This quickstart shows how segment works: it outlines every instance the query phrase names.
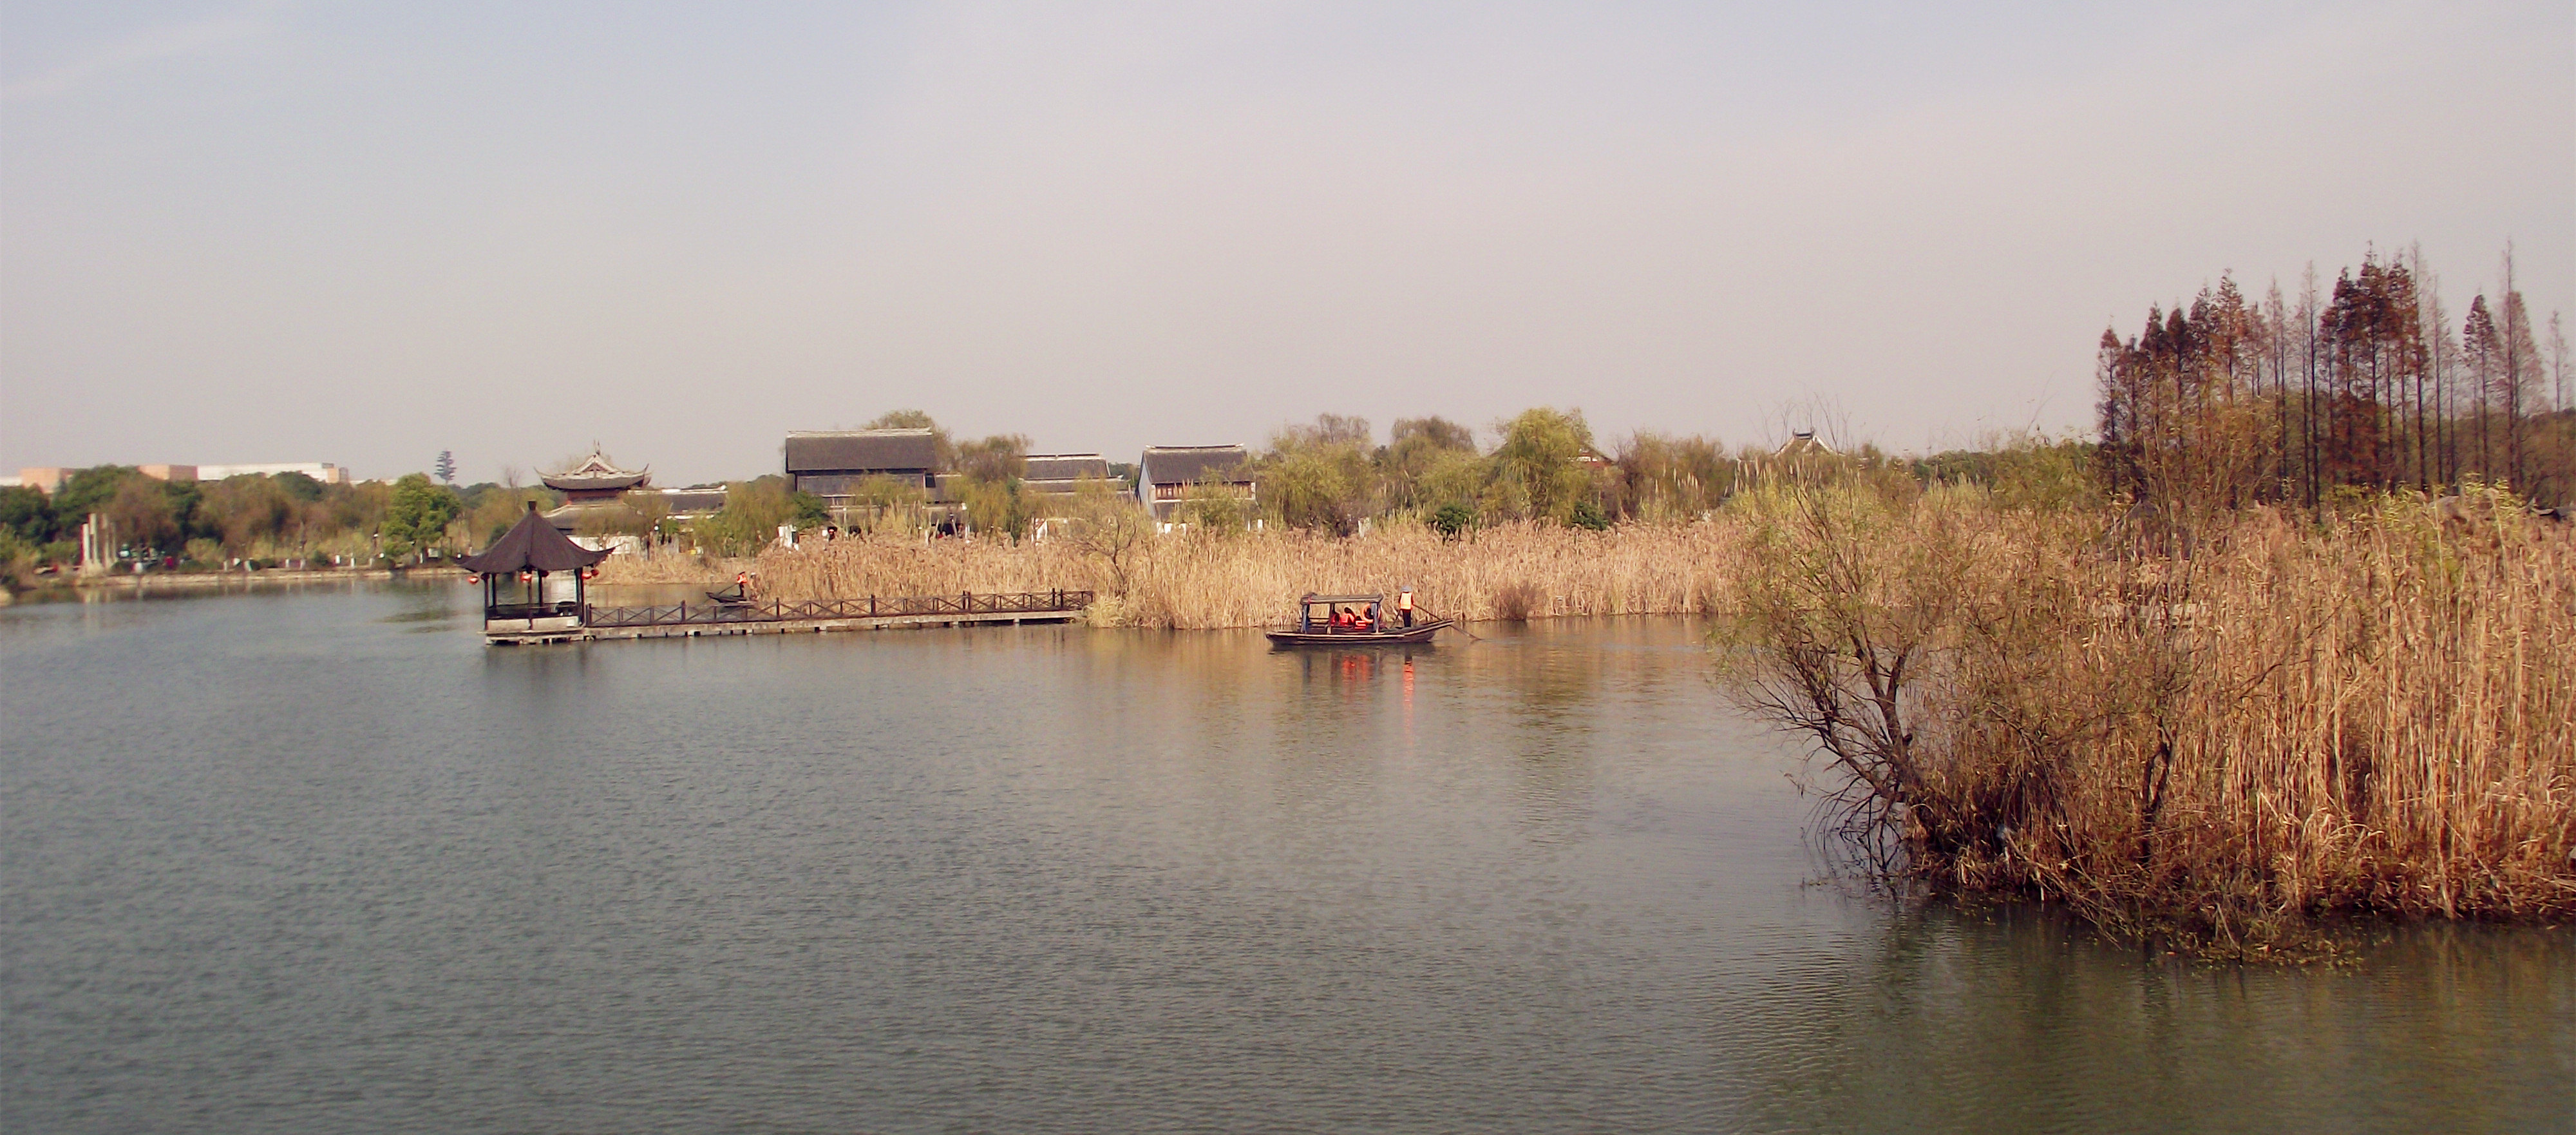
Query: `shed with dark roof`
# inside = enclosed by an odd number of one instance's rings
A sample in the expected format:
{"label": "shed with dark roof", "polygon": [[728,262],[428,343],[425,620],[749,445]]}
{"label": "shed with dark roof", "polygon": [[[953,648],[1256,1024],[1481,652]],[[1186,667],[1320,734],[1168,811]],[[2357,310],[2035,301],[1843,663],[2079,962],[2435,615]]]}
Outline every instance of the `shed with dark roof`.
{"label": "shed with dark roof", "polygon": [[924,428],[845,431],[800,431],[788,433],[785,444],[785,469],[793,489],[826,498],[846,498],[854,493],[859,482],[871,477],[888,477],[927,489],[938,464],[938,447],[933,431]]}
{"label": "shed with dark roof", "polygon": [[1086,478],[1106,479],[1109,474],[1108,464],[1103,454],[1033,454],[1026,457],[1024,480],[1035,483],[1056,482],[1074,482]]}
{"label": "shed with dark roof", "polygon": [[1169,520],[1186,496],[1190,486],[1205,483],[1223,485],[1238,493],[1248,502],[1256,498],[1257,486],[1249,470],[1249,452],[1242,445],[1152,447],[1145,450],[1140,461],[1137,495],[1158,520]]}

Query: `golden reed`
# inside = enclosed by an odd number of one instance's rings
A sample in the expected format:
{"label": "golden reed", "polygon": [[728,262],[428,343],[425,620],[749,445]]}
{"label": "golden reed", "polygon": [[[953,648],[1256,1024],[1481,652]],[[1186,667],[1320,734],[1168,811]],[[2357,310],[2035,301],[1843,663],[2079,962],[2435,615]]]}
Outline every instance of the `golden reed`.
{"label": "golden reed", "polygon": [[1679,526],[1626,526],[1604,534],[1549,524],[1504,524],[1451,540],[1414,523],[1387,525],[1347,540],[1298,532],[1147,536],[1136,543],[1124,568],[1125,588],[1105,558],[1061,539],[1020,543],[867,536],[767,551],[757,563],[768,594],[791,598],[1089,588],[1103,595],[1093,620],[1100,625],[1185,629],[1252,627],[1285,620],[1301,593],[1390,593],[1411,584],[1422,608],[1472,620],[1584,614],[1699,613],[1722,597],[1740,526],[1714,520]]}
{"label": "golden reed", "polygon": [[2174,932],[2208,950],[2243,956],[2298,942],[2315,916],[2358,913],[2548,921],[2576,916],[2576,545],[2567,528],[2498,506],[2472,524],[2450,524],[2424,504],[2395,497],[2322,527],[2262,511],[2213,514],[2188,523],[2093,510],[2004,510],[1973,489],[1868,501],[1866,492],[1819,490],[1839,498],[1752,506],[1757,531],[1736,621],[1753,708],[1815,738],[1843,779],[1827,785],[1852,832],[1894,845],[1893,868],[1959,894],[2012,894],[2068,902],[2093,921],[2120,930]]}
{"label": "golden reed", "polygon": [[[1597,533],[1552,525],[1501,525],[1452,541],[1415,524],[1390,524],[1350,540],[1284,532],[1144,537],[1119,564],[1068,541],[1005,542],[864,537],[765,552],[756,563],[768,593],[789,598],[1093,588],[1099,626],[1241,628],[1281,619],[1301,592],[1384,592],[1411,583],[1424,609],[1469,620],[1604,614],[1711,614],[1725,619],[1745,686],[1786,696],[1757,711],[1850,694],[1828,716],[1868,723],[1878,702],[1853,658],[1910,644],[1910,662],[1888,701],[1906,774],[1838,797],[1896,856],[1896,870],[1961,895],[2016,895],[2061,902],[2112,930],[2174,932],[2216,951],[2252,956],[2298,943],[2315,916],[2360,912],[2523,920],[2576,918],[2576,538],[2500,505],[2471,522],[2395,497],[2322,526],[2257,509],[2156,528],[2111,508],[2006,506],[1974,488],[1892,493],[1844,486],[1820,526],[1798,524],[1779,493],[1750,493],[1710,520]],[[1860,760],[1886,763],[1860,730],[1848,735]],[[733,564],[686,569],[729,580]]]}

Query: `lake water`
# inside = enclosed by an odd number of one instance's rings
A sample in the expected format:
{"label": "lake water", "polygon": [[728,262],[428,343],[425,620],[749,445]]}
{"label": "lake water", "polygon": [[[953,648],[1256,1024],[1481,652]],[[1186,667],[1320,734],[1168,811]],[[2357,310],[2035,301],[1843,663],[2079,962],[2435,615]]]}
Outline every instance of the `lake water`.
{"label": "lake water", "polygon": [[2269,970],[2187,964],[2099,942],[2039,914],[1910,907],[1832,883],[1804,839],[1794,746],[1731,717],[1688,621],[1560,621],[1394,654],[1270,653],[1256,635],[1002,628],[485,649],[462,588],[382,586],[245,597],[27,605],[1,613],[0,1130],[13,1132],[670,1131],[2519,1131],[2576,1129],[2576,933],[2444,926],[2395,932],[2348,970]]}

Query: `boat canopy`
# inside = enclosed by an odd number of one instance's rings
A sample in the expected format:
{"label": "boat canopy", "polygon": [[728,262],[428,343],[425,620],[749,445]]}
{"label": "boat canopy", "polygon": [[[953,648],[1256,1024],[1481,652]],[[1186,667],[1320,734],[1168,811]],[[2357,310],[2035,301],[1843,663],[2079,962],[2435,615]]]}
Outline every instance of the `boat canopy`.
{"label": "boat canopy", "polygon": [[1310,594],[1301,598],[1302,603],[1381,603],[1385,597],[1381,594],[1330,595]]}
{"label": "boat canopy", "polygon": [[460,558],[457,562],[468,571],[485,575],[505,575],[527,570],[548,573],[570,571],[595,565],[610,555],[610,550],[591,550],[580,547],[536,511],[533,502],[520,521],[482,553]]}

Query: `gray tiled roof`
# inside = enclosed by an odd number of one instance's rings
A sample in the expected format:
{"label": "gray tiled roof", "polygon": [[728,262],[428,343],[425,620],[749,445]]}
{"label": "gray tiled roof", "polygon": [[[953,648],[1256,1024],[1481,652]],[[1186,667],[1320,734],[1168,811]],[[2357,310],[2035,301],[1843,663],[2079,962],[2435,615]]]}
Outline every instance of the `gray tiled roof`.
{"label": "gray tiled roof", "polygon": [[1105,479],[1108,475],[1108,464],[1104,456],[1096,454],[1056,454],[1028,455],[1023,479],[1030,481],[1070,481],[1086,477]]}
{"label": "gray tiled roof", "polygon": [[1229,478],[1241,475],[1234,472],[1248,461],[1248,451],[1241,445],[1220,446],[1152,447],[1144,451],[1141,462],[1141,481],[1145,484],[1195,483],[1211,472]]}
{"label": "gray tiled roof", "polygon": [[720,486],[710,488],[696,487],[685,489],[663,489],[662,494],[673,514],[712,513],[721,510],[726,503],[727,490]]}
{"label": "gray tiled roof", "polygon": [[937,450],[932,431],[924,428],[850,431],[801,431],[788,433],[785,444],[786,471],[790,473],[865,471],[925,471],[937,466]]}

